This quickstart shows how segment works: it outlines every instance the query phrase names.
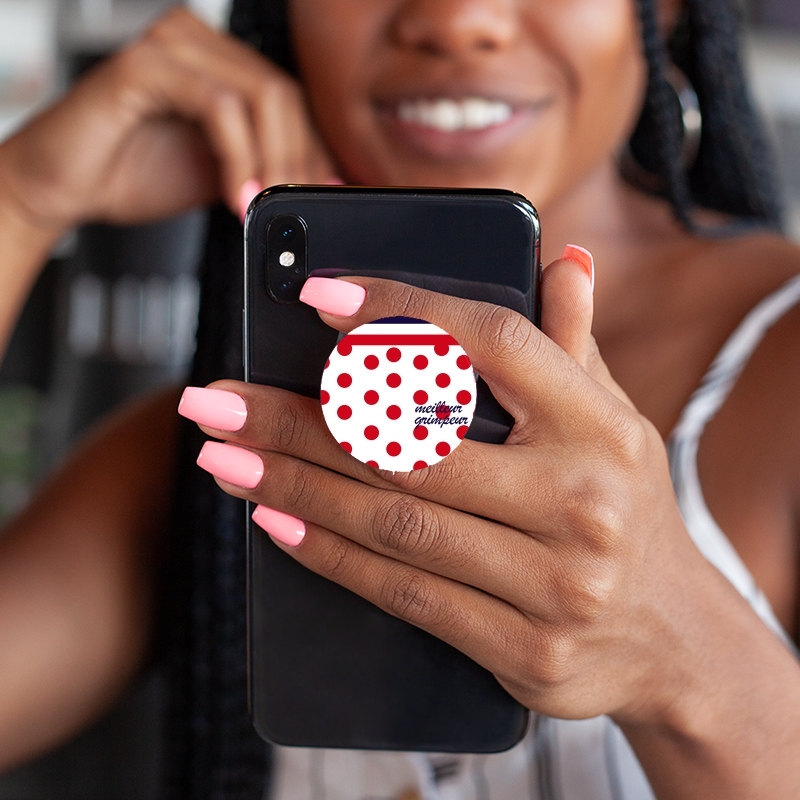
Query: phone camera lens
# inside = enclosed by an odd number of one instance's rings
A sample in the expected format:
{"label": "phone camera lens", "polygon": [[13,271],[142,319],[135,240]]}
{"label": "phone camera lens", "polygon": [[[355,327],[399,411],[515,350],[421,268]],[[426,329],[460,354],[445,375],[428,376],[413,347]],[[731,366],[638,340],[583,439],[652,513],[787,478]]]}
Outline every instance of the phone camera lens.
{"label": "phone camera lens", "polygon": [[267,227],[266,244],[266,270],[267,288],[273,299],[281,303],[292,303],[297,302],[307,272],[307,228],[303,219],[295,214],[287,213],[272,218]]}

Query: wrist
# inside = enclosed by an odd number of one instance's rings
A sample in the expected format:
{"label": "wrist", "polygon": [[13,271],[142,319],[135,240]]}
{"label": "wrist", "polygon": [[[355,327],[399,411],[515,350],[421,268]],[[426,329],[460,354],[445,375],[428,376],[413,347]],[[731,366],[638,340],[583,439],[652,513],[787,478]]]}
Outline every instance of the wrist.
{"label": "wrist", "polygon": [[68,228],[39,220],[14,198],[5,181],[0,180],[0,287],[0,354],[1,358],[20,311],[35,280],[53,248]]}
{"label": "wrist", "polygon": [[[678,621],[684,636],[669,656],[663,659],[653,677],[662,685],[652,688],[646,714],[626,711],[614,716],[635,751],[659,797],[695,797],[718,798],[785,797],[786,786],[777,776],[786,774],[785,765],[796,761],[800,730],[800,672],[793,654],[720,573],[704,561],[694,573],[699,583],[689,579]],[[761,794],[770,783],[776,792]],[[684,794],[685,786],[692,786],[691,792]]]}

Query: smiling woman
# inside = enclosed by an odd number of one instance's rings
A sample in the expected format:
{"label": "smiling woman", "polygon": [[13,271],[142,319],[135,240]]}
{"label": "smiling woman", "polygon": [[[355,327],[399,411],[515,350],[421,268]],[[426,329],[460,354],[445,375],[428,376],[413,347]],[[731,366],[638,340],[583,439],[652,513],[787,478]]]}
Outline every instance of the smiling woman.
{"label": "smiling woman", "polygon": [[[0,245],[6,325],[47,249],[65,229],[88,218],[135,222],[221,198],[209,234],[194,384],[240,375],[242,212],[258,187],[283,182],[499,187],[523,192],[540,210],[544,239],[541,331],[511,311],[374,279],[318,280],[302,297],[341,333],[378,318],[406,315],[430,321],[454,336],[516,424],[502,446],[466,440],[440,464],[409,474],[380,472],[355,461],[330,438],[317,401],[230,380],[188,393],[180,412],[204,426],[183,437],[180,469],[167,645],[173,680],[167,782],[173,797],[261,797],[268,783],[273,798],[473,797],[602,800],[785,798],[799,794],[800,669],[787,640],[796,633],[800,450],[800,253],[775,233],[778,207],[757,122],[748,104],[739,66],[735,8],[730,0],[289,0],[236,0],[231,31],[263,51],[210,31],[184,11],[174,11],[0,149]],[[0,763],[10,764],[58,741],[96,714],[145,657],[153,627],[154,535],[164,528],[172,424],[165,400],[107,426],[69,463],[0,543]],[[257,504],[256,522],[295,560],[453,645],[487,668],[535,717],[529,736],[507,753],[480,757],[267,748],[252,731],[246,708],[245,545],[238,497]],[[695,163],[683,161],[681,116],[670,58],[696,87],[703,133]],[[636,158],[650,192],[622,177],[620,164]],[[202,473],[193,463],[207,435],[225,441],[203,448]]]}

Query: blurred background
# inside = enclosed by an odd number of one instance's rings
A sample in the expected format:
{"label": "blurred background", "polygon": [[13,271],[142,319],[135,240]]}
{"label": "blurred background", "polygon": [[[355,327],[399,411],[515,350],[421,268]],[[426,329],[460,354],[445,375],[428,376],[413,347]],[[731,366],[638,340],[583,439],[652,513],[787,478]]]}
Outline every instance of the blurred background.
{"label": "blurred background", "polygon": [[[88,425],[112,407],[136,393],[183,379],[193,352],[198,296],[196,273],[205,231],[205,213],[195,211],[168,222],[126,229],[95,224],[74,232],[61,242],[37,284],[21,318],[0,373],[0,522],[26,502],[35,484]],[[138,33],[174,2],[167,0],[0,0],[0,141],[68,85],[86,69]],[[37,762],[0,777],[0,800],[106,800],[149,800],[155,797],[160,767],[160,715],[164,700],[161,676],[153,669],[135,686],[114,712],[69,744]],[[742,0],[747,27],[747,60],[755,99],[762,111],[775,148],[787,212],[787,231],[800,242],[800,0]],[[230,0],[192,0],[186,4],[212,25],[224,27]]]}

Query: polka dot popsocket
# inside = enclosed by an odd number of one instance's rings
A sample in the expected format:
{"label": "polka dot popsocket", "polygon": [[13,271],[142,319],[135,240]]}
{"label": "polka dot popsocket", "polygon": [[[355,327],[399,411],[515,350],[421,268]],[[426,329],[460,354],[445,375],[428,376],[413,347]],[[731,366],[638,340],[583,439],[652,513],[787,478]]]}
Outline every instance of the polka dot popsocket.
{"label": "polka dot popsocket", "polygon": [[476,397],[475,376],[468,356],[452,336],[432,324],[416,320],[401,321],[381,320],[358,327],[340,340],[327,362],[322,378],[320,399],[325,420],[334,437],[346,451],[370,466],[393,471],[410,471],[431,466],[450,454],[462,441],[473,419]]}

